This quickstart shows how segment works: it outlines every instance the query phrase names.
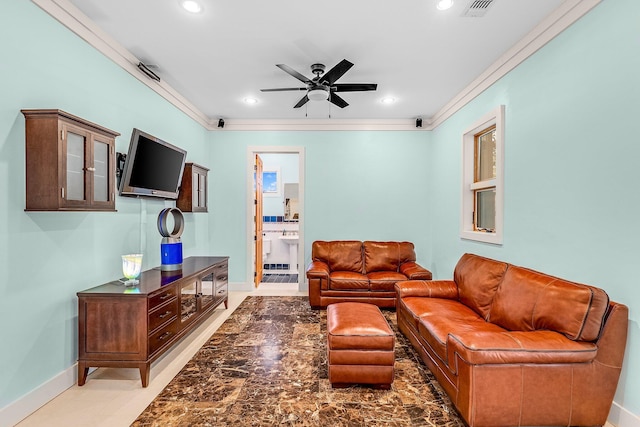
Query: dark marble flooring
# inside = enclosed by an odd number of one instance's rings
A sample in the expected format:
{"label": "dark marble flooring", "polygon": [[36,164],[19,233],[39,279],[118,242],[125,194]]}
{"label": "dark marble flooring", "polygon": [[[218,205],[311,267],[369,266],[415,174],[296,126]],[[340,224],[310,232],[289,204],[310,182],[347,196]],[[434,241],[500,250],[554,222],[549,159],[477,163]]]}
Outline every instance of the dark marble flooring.
{"label": "dark marble flooring", "polygon": [[327,377],[326,344],[326,311],[310,310],[307,297],[266,297],[252,296],[247,298],[132,425],[137,426],[264,426],[286,425],[311,426],[464,426],[444,392],[404,337],[396,331],[395,311],[382,311],[397,335],[396,345],[395,380],[390,391],[358,386],[341,389],[332,389]]}

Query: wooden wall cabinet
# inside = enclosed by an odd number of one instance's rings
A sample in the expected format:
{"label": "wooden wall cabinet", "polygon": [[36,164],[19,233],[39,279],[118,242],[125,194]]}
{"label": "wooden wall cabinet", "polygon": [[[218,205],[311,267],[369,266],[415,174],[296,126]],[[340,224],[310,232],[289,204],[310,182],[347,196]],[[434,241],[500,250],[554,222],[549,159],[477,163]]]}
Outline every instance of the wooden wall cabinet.
{"label": "wooden wall cabinet", "polygon": [[183,175],[178,199],[176,205],[182,212],[207,212],[208,209],[207,204],[207,176],[209,169],[193,163],[186,163]]}
{"label": "wooden wall cabinet", "polygon": [[188,257],[183,262],[183,267],[181,271],[164,272],[157,268],[142,272],[137,288],[127,287],[117,280],[78,293],[78,323],[79,333],[78,366],[78,386],[84,385],[90,367],[118,367],[139,369],[143,388],[148,386],[151,363],[172,347],[177,341],[192,330],[221,304],[228,308],[228,257]]}
{"label": "wooden wall cabinet", "polygon": [[21,110],[26,120],[26,210],[31,211],[86,210],[115,211],[115,138],[121,134],[60,110],[43,109],[39,110]]}

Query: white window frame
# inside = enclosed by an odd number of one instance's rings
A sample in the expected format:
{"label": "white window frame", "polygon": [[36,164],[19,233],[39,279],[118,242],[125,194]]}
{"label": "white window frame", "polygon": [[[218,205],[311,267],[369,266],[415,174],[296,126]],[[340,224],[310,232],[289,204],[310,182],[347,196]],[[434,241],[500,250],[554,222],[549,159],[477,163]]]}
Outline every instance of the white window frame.
{"label": "white window frame", "polygon": [[[503,216],[504,194],[504,124],[505,106],[501,105],[477,121],[464,132],[462,140],[462,196],[460,220],[460,238],[499,245],[503,244]],[[474,219],[475,191],[478,187],[478,183],[475,183],[475,135],[495,124],[496,129],[496,176],[494,181],[496,194],[495,201],[495,232],[478,231],[474,229]],[[481,186],[486,186],[486,180]]]}
{"label": "white window frame", "polygon": [[[274,173],[276,176],[276,187],[275,191],[268,191],[263,185],[263,197],[282,197],[282,186],[281,175],[279,166],[263,166],[263,178],[265,173]],[[264,180],[263,183],[264,186]]]}

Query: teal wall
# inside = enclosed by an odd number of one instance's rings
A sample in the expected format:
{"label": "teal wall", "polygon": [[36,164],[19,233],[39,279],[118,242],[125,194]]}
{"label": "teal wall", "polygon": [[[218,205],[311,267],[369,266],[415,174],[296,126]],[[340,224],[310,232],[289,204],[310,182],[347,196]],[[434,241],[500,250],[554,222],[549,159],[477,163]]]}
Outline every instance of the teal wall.
{"label": "teal wall", "polygon": [[[185,214],[184,254],[230,254],[230,282],[247,283],[247,185],[252,173],[247,167],[247,146],[300,146],[305,148],[305,265],[310,259],[310,242],[320,239],[413,240],[420,261],[440,278],[449,278],[461,253],[474,252],[605,288],[611,297],[630,306],[630,334],[624,368],[616,402],[637,415],[640,409],[640,331],[638,325],[640,287],[632,269],[638,258],[640,195],[637,189],[640,146],[633,124],[639,115],[640,81],[636,75],[640,65],[639,2],[632,0],[604,0],[602,4],[432,132],[391,132],[343,131],[208,132],[26,0],[6,2],[0,17],[0,293],[0,322],[6,326],[0,360],[0,409],[74,365],[77,355],[77,292],[120,276],[120,253],[144,251],[146,268],[159,264],[159,236],[154,224],[158,212],[172,202],[117,198],[117,213],[25,213],[24,208],[24,122],[20,108],[59,108],[122,133],[115,146],[121,153],[127,150],[132,127],[137,127],[188,150],[188,160],[210,167],[209,214]],[[459,236],[461,141],[463,131],[477,119],[500,104],[506,105],[505,186],[505,244],[498,246],[462,241]]]}
{"label": "teal wall", "polygon": [[[473,252],[536,269],[571,280],[603,287],[613,299],[630,307],[629,336],[623,374],[615,401],[636,414],[640,414],[640,286],[637,271],[640,254],[640,207],[639,174],[640,148],[636,126],[640,113],[640,2],[633,0],[605,1],[431,133],[429,193],[432,198],[431,213],[433,256],[436,277],[450,277],[457,260],[465,252]],[[504,244],[499,246],[471,242],[459,239],[459,225],[462,134],[469,125],[502,103],[506,106]]]}
{"label": "teal wall", "polygon": [[304,131],[272,131],[268,132],[236,131],[232,132],[212,132],[211,192],[212,249],[214,253],[225,253],[231,256],[230,282],[248,282],[246,275],[248,234],[246,223],[248,179],[253,179],[247,164],[247,147],[274,146],[297,146],[305,148],[304,213],[305,266],[310,260],[311,243],[315,240],[347,239],[366,240],[407,240],[415,243],[418,260],[429,268],[431,264],[431,242],[428,236],[430,199],[424,196],[426,189],[429,133],[422,131],[399,132],[335,131],[316,132]]}
{"label": "teal wall", "polygon": [[[156,228],[156,219],[160,209],[175,205],[170,202],[117,197],[116,203],[117,213],[88,213],[24,212],[25,188],[24,119],[19,109],[40,108],[61,109],[121,133],[116,142],[116,151],[127,153],[132,127],[137,127],[186,149],[190,160],[207,165],[210,154],[207,131],[76,36],[29,1],[3,2],[0,20],[0,236],[0,322],[4,327],[0,357],[0,409],[75,364],[77,357],[77,292],[122,276],[120,254],[143,251],[145,268],[158,265],[160,236]],[[185,255],[209,254],[208,217],[185,214],[186,224],[183,240]]]}

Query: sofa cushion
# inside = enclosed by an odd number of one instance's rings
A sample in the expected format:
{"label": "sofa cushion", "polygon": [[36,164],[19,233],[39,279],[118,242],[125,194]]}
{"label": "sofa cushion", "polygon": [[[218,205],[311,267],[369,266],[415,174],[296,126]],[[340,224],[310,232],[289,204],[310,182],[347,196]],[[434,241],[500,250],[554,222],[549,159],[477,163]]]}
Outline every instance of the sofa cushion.
{"label": "sofa cushion", "polygon": [[464,254],[456,265],[454,272],[454,281],[458,284],[459,300],[480,315],[483,319],[487,319],[493,299],[505,272],[509,264],[471,254]]}
{"label": "sofa cushion", "polygon": [[363,265],[362,242],[358,241],[314,241],[312,247],[312,261],[323,261],[328,265],[331,271],[350,271],[359,273],[363,273]]}
{"label": "sofa cushion", "polygon": [[401,299],[408,297],[430,297],[435,298],[458,299],[458,286],[451,280],[409,280],[407,281],[401,281],[396,283],[395,288],[398,298]]}
{"label": "sofa cushion", "polygon": [[423,313],[419,316],[418,325],[418,331],[421,337],[430,345],[441,360],[446,363],[447,359],[447,340],[449,334],[473,332],[501,332],[505,329],[481,319],[475,311],[455,300],[432,298],[407,298],[413,300],[410,305],[418,311],[414,314]]}
{"label": "sofa cushion", "polygon": [[449,335],[447,345],[449,367],[455,367],[455,360],[456,354],[467,363],[472,365],[489,364],[503,364],[507,363],[518,364],[524,363],[541,364],[581,363],[591,362],[597,354],[597,347],[594,343],[572,341],[563,335],[553,331],[538,331],[526,332],[520,331],[484,332],[474,331],[472,332],[453,333]]}
{"label": "sofa cushion", "polygon": [[401,263],[411,261],[416,261],[416,257],[413,243],[407,242],[387,242],[365,241],[363,245],[364,249],[364,265],[366,273],[380,271],[390,271],[397,272]]}
{"label": "sofa cushion", "polygon": [[327,308],[327,345],[329,350],[377,350],[394,352],[395,336],[379,308],[372,304],[353,302],[341,302],[343,303],[330,304]]}
{"label": "sofa cushion", "polygon": [[335,271],[330,274],[330,290],[369,290],[369,280],[367,276],[359,273],[348,271]]}
{"label": "sofa cushion", "polygon": [[393,291],[396,282],[405,280],[408,278],[406,276],[400,273],[389,271],[380,271],[378,272],[373,272],[366,274],[370,282],[370,290],[375,291]]}
{"label": "sofa cushion", "polygon": [[550,330],[559,332],[572,340],[591,341],[597,339],[609,304],[608,296],[603,290],[571,282],[521,267],[510,266],[496,294],[491,310],[489,320],[509,330],[518,331]]}

